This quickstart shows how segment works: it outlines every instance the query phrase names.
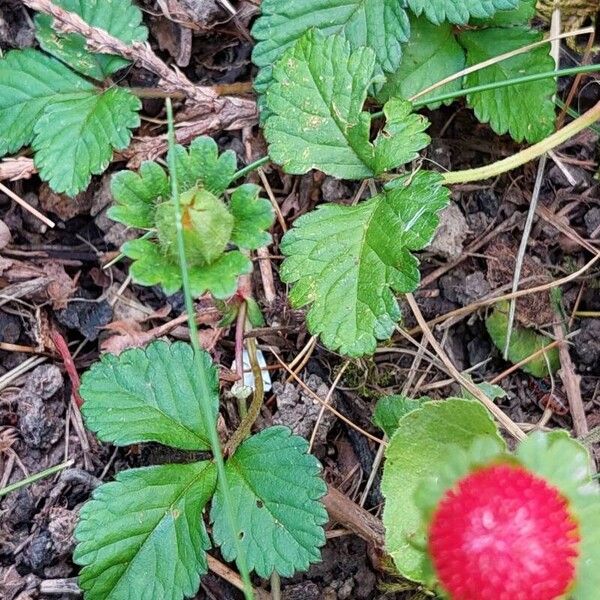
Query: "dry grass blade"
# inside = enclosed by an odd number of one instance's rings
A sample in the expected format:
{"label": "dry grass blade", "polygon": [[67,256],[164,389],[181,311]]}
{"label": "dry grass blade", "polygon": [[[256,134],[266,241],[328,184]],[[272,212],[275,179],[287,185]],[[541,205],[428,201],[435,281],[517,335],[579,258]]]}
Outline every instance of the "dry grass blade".
{"label": "dry grass blade", "polygon": [[[581,268],[574,273],[552,282],[512,293],[495,296],[484,299],[459,309],[454,310],[435,318],[425,324],[429,327],[431,327],[457,317],[463,317],[472,313],[484,307],[493,305],[501,301],[508,300],[546,291],[566,284],[577,279],[588,271],[594,264],[600,260],[600,252]],[[412,335],[423,331],[420,325],[407,332]]]}
{"label": "dry grass blade", "polygon": [[451,375],[466,389],[486,407],[503,427],[517,440],[523,440],[526,436],[520,427],[515,423],[498,407],[471,381],[463,376],[454,365],[443,349],[436,340],[426,322],[415,300],[413,295],[409,293],[406,298],[417,321],[429,343],[436,352],[439,358],[443,361]]}
{"label": "dry grass blade", "polygon": [[55,228],[55,223],[44,215],[39,211],[30,205],[21,198],[11,190],[1,183],[0,184],[0,190],[12,199],[24,209],[30,213],[46,225],[51,228]]}
{"label": "dry grass blade", "polygon": [[361,428],[346,417],[326,402],[310,389],[301,379],[281,358],[273,348],[269,348],[270,351],[290,376],[307,394],[348,425],[366,437],[379,444],[387,445],[385,441],[380,439]]}
{"label": "dry grass blade", "polygon": [[[33,10],[47,14],[54,18],[54,28],[63,33],[78,33],[85,38],[88,49],[93,52],[115,54],[134,62],[160,77],[163,90],[167,93],[179,92],[199,106],[204,107],[207,113],[211,113],[214,129],[222,128],[226,130],[229,124],[220,122],[219,115],[223,113],[228,115],[237,114],[237,123],[241,128],[241,124],[252,125],[257,121],[256,104],[252,101],[219,96],[217,92],[210,87],[194,85],[181,71],[169,68],[152,50],[148,43],[136,42],[130,46],[99,28],[90,26],[77,14],[66,11],[47,0],[22,0],[23,4]],[[233,102],[235,110],[230,107]]]}

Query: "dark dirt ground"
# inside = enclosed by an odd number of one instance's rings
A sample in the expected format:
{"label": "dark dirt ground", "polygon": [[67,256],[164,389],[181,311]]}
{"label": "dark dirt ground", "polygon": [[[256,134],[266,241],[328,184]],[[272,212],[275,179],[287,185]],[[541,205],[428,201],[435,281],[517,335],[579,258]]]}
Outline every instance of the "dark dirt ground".
{"label": "dark dirt ground", "polygon": [[[74,201],[56,195],[35,177],[10,183],[12,189],[58,223],[52,231],[0,194],[0,488],[72,457],[73,467],[5,497],[0,503],[0,599],[5,600],[71,598],[77,569],[70,560],[74,545],[72,533],[79,509],[94,487],[123,469],[171,459],[164,449],[151,445],[118,450],[99,443],[84,428],[71,400],[73,385],[51,334],[56,330],[67,342],[80,374],[97,358],[100,351],[121,349],[166,334],[172,339],[189,339],[188,328],[180,324],[161,328],[182,314],[182,296],[167,297],[159,290],[128,284],[126,262],[102,269],[132,233],[105,218],[110,173],[124,164],[116,164]],[[432,248],[421,256],[424,284],[415,295],[426,320],[472,304],[510,283],[536,173],[535,163],[488,183],[453,187],[454,203]],[[550,282],[576,272],[600,250],[600,184],[594,177],[599,165],[598,135],[588,130],[558,149],[559,163],[549,160],[523,270],[524,287]],[[237,1],[238,19],[232,20],[216,1],[186,0],[155,2],[144,2],[153,46],[166,62],[179,65],[192,81],[207,85],[228,85],[251,80],[249,25],[258,8],[251,1]],[[374,435],[382,435],[369,421],[376,398],[389,392],[445,398],[460,391],[439,363],[399,334],[370,358],[350,363],[331,398],[340,413]],[[382,572],[366,542],[344,531],[343,524],[331,523],[322,562],[282,585],[284,600],[416,598],[417,591],[389,591],[394,580]],[[586,314],[572,319],[569,352],[580,384],[588,430],[600,425],[600,272],[597,265],[563,287],[565,314]],[[512,154],[518,147],[507,138],[497,139],[459,103],[431,114],[433,140],[425,159],[446,169],[472,168]],[[277,278],[282,227],[277,223],[265,273],[256,268],[250,285],[268,320],[256,333],[260,347],[274,346],[289,364],[309,341],[302,313],[288,308],[285,288]],[[316,435],[314,451],[323,463],[327,481],[358,502],[374,465],[377,447],[327,412]],[[443,322],[435,334],[458,369],[469,369],[475,381],[494,379],[508,367],[491,344],[483,322],[485,308]],[[287,225],[321,201],[350,202],[361,189],[316,173],[293,178],[267,166],[264,181],[252,174],[257,183],[268,184]],[[320,408],[278,369],[276,360],[265,351],[275,385],[257,426],[284,422],[306,437],[311,436]],[[516,423],[538,423],[544,412],[533,378],[518,370],[498,380],[508,394],[499,404]],[[223,369],[223,389],[231,387],[234,328],[218,328],[219,314],[209,298],[198,301],[203,343]],[[5,50],[34,44],[30,18],[17,0],[0,0],[0,46]],[[300,374],[314,392],[325,397],[343,361],[317,344]],[[220,148],[236,150],[241,165],[265,153],[264,143],[256,128],[214,134]],[[551,333],[557,319],[545,294],[537,294],[518,302],[517,320]],[[196,598],[236,599],[242,596],[222,578],[210,572]],[[162,101],[145,100],[142,135],[164,133]],[[599,85],[581,84],[575,106],[581,112],[600,99]],[[155,85],[154,76],[133,66],[121,75],[131,85]],[[364,504],[369,511],[380,516],[382,500],[377,476]],[[224,400],[225,426],[232,430],[237,420],[234,400]],[[571,415],[552,413],[546,426],[573,428]],[[565,48],[565,64],[579,63],[582,57]],[[186,20],[167,17],[167,7],[182,9]],[[416,325],[408,308],[404,328],[409,331]],[[566,391],[559,376],[555,383],[557,397]],[[574,81],[563,80],[562,94]]]}

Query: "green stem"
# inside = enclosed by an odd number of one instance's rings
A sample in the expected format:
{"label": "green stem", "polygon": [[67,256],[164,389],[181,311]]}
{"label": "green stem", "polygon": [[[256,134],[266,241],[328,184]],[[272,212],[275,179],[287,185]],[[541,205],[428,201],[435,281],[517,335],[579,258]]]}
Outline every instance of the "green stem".
{"label": "green stem", "polygon": [[75,460],[71,459],[61,464],[56,465],[45,470],[39,472],[7,486],[1,489],[0,490],[0,498],[10,493],[30,484],[61,471],[73,465]]}
{"label": "green stem", "polygon": [[252,426],[258,417],[264,400],[264,388],[261,368],[258,362],[256,350],[256,342],[255,338],[247,338],[246,342],[248,354],[254,381],[254,392],[252,401],[245,416],[237,429],[229,440],[226,448],[227,454],[232,454],[241,443],[250,435]]}
{"label": "green stem", "polygon": [[[102,267],[103,269],[107,269],[113,266],[124,258],[125,258],[125,254],[121,252],[117,256]],[[149,230],[138,239],[147,239],[156,233],[155,230]]]}
{"label": "green stem", "polygon": [[[168,161],[171,184],[172,201],[174,205],[177,234],[177,243],[182,279],[184,296],[191,341],[195,354],[199,355],[201,351],[191,291],[189,274],[185,247],[176,169],[175,168],[175,156],[172,150],[175,145],[174,123],[171,99],[167,98],[166,103],[168,123],[168,142],[169,148]],[[248,570],[245,552],[237,536],[238,528],[231,494],[226,476],[224,460],[215,422],[213,427],[208,428],[209,439],[218,474],[217,483],[222,494],[226,516],[229,523],[230,531],[236,532],[233,536],[238,565],[244,586],[244,595],[247,600],[255,600]],[[212,411],[209,402],[211,394],[206,381],[202,374],[198,373],[201,407],[205,423],[213,423]]]}
{"label": "green stem", "polygon": [[[549,78],[600,71],[600,64],[592,64],[569,68],[538,73],[477,86],[466,88],[443,94],[414,101],[413,108],[417,109],[432,104],[465,96],[473,93],[492,90]],[[383,110],[377,112],[371,113],[371,119],[380,118],[384,116]]]}
{"label": "green stem", "polygon": [[520,77],[467,88],[423,99],[417,100],[413,103],[413,108],[419,108],[431,104],[453,99],[474,93],[492,90],[501,88],[545,79],[584,73],[588,73],[600,71],[600,64],[593,64],[532,74]]}
{"label": "green stem", "polygon": [[513,169],[517,168],[537,158],[558,146],[600,119],[600,101],[595,106],[578,118],[540,142],[507,158],[479,168],[453,172],[443,174],[445,184],[457,184],[483,180],[495,177]]}
{"label": "green stem", "polygon": [[270,156],[264,156],[251,163],[245,167],[236,172],[233,178],[234,181],[245,176],[249,173],[267,164],[270,160]]}

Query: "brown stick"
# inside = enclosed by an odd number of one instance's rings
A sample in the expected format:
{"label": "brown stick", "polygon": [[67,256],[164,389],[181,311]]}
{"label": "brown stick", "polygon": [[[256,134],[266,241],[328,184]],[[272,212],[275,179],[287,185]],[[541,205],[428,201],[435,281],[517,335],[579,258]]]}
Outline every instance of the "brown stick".
{"label": "brown stick", "polygon": [[581,378],[576,372],[572,360],[570,356],[569,347],[565,340],[565,332],[561,323],[555,323],[553,327],[554,333],[559,343],[559,354],[561,366],[559,374],[564,386],[573,422],[574,431],[577,437],[584,437],[589,431],[581,394],[580,383]]}
{"label": "brown stick", "polygon": [[[93,52],[100,53],[116,54],[136,63],[160,77],[163,89],[167,93],[181,92],[190,100],[199,105],[205,107],[208,113],[219,114],[228,107],[232,100],[236,100],[236,107],[240,111],[239,99],[227,97],[220,97],[216,91],[209,87],[195,85],[179,70],[169,68],[152,50],[148,43],[140,42],[135,42],[130,46],[101,29],[89,25],[78,15],[58,7],[49,0],[22,0],[23,4],[32,9],[54,17],[53,28],[62,33],[76,33],[84,37],[88,49]],[[256,121],[256,104],[252,101],[245,101],[243,108],[247,120],[251,123]]]}
{"label": "brown stick", "polygon": [[342,493],[331,486],[328,486],[328,491],[323,500],[331,521],[335,521],[351,531],[379,550],[383,550],[384,546],[384,528],[382,522],[367,511],[355,503]]}

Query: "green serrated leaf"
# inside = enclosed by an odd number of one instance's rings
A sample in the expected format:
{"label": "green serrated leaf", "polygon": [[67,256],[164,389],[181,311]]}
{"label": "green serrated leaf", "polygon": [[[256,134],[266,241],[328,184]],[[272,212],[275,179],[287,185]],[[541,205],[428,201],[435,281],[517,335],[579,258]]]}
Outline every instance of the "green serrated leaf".
{"label": "green serrated leaf", "polygon": [[259,197],[260,188],[252,184],[244,184],[236,189],[232,194],[229,208],[234,218],[234,223],[231,241],[241,248],[250,249],[256,249],[267,245],[272,241],[268,230],[273,223],[274,217],[273,209],[269,201]]}
{"label": "green serrated leaf", "polygon": [[311,333],[321,335],[323,343],[332,350],[351,356],[359,356],[374,352],[378,340],[390,337],[401,314],[393,292],[408,292],[417,288],[420,278],[418,261],[410,252],[422,249],[430,243],[438,223],[438,212],[448,203],[448,191],[441,185],[442,179],[437,173],[419,172],[411,178],[400,178],[382,194],[355,206],[325,204],[298,219],[282,241],[281,250],[286,257],[280,275],[284,282],[295,284],[289,296],[294,307],[311,305],[306,319]]}
{"label": "green serrated leaf", "polygon": [[527,25],[536,13],[536,0],[520,0],[517,7],[513,10],[503,11],[498,11],[491,19],[481,20],[472,20],[471,24],[484,27],[508,27],[518,25]]}
{"label": "green serrated leaf", "polygon": [[255,22],[251,33],[257,42],[253,52],[253,62],[261,69],[254,85],[259,93],[265,92],[272,79],[272,65],[279,60],[286,50],[291,46],[309,29],[316,28],[327,38],[337,33],[342,33],[354,50],[367,46],[373,49],[378,72],[396,70],[401,57],[401,43],[408,40],[410,28],[407,15],[402,3],[398,0],[346,0],[342,3],[338,0],[263,0],[261,7],[262,16]]}
{"label": "green serrated leaf", "polygon": [[132,227],[147,229],[154,229],[156,209],[159,204],[168,200],[170,196],[170,187],[168,177],[163,168],[151,161],[144,161],[141,166],[139,173],[125,170],[117,173],[111,178],[111,191],[115,204],[109,208],[108,215],[111,219]]}
{"label": "green serrated leaf", "polygon": [[370,143],[371,116],[362,110],[373,76],[375,60],[374,52],[367,47],[352,51],[348,43],[339,35],[326,38],[314,31],[309,31],[290,49],[274,67],[274,82],[267,91],[266,100],[270,112],[265,125],[265,136],[269,144],[269,154],[287,173],[301,174],[315,168],[335,177],[347,179],[361,179],[373,176],[401,165],[415,158],[418,152],[429,143],[429,137],[423,133],[429,124],[424,117],[411,113],[408,103],[397,100],[384,107],[388,122],[384,131],[380,133],[374,143]]}
{"label": "green serrated leaf", "polygon": [[433,23],[439,25],[444,21],[448,21],[455,24],[466,24],[472,17],[481,18],[490,18],[496,11],[503,10],[510,10],[517,7],[519,0],[407,0],[410,8],[419,16],[423,13]]}
{"label": "green serrated leaf", "polygon": [[415,399],[400,395],[390,395],[382,397],[378,400],[374,410],[372,419],[375,425],[384,431],[384,433],[390,438],[396,430],[401,418],[410,412],[420,407],[424,401],[431,400],[427,397]]}
{"label": "green serrated leaf", "polygon": [[[554,127],[555,111],[552,95],[556,93],[556,81],[549,78],[542,80],[526,83],[471,94],[466,98],[480,122],[489,123],[493,130],[500,135],[508,133],[517,141],[537,142],[553,132]],[[514,27],[512,28],[493,28],[481,31],[463,32],[458,39],[467,51],[467,65],[470,66],[542,39],[542,33],[526,28]],[[469,87],[508,80],[525,75],[554,70],[554,62],[549,53],[549,45],[544,45],[470,74],[466,77],[465,86]]]}
{"label": "green serrated leaf", "polygon": [[202,136],[195,139],[187,149],[180,145],[176,145],[173,151],[175,155],[175,167],[179,192],[181,194],[197,186],[205,188],[216,196],[221,196],[233,180],[237,169],[237,161],[235,153],[230,149],[219,155],[219,150],[215,141],[207,136]]}
{"label": "green serrated leaf", "polygon": [[86,600],[125,600],[144,599],[177,600],[195,595],[199,587],[200,575],[208,571],[205,550],[211,546],[202,521],[202,513],[216,486],[216,469],[211,462],[199,462],[194,464],[175,464],[135,469],[118,473],[115,482],[104,484],[95,490],[92,499],[83,506],[75,534],[78,544],[74,556],[74,562],[82,566],[78,584],[84,590]]}
{"label": "green serrated leaf", "polygon": [[198,297],[208,291],[217,299],[225,299],[230,297],[236,292],[238,284],[238,280],[241,275],[247,274],[252,272],[252,263],[250,259],[242,253],[238,251],[231,251],[224,254],[214,262],[207,266],[191,268],[189,273],[190,279],[190,288],[193,296]]}
{"label": "green serrated leaf", "polygon": [[58,61],[33,49],[9,51],[4,58],[0,59],[0,156],[18,151],[22,146],[30,144],[34,136],[34,127],[47,106],[64,101],[85,98],[94,90],[94,86],[71,71]]}
{"label": "green serrated leaf", "polygon": [[421,515],[415,499],[415,493],[420,484],[436,473],[445,460],[452,446],[467,450],[478,437],[491,438],[501,450],[505,444],[488,412],[479,402],[461,399],[450,399],[445,401],[426,402],[422,407],[408,413],[400,421],[398,427],[388,445],[382,483],[382,491],[386,500],[383,519],[386,530],[386,547],[402,575],[414,581],[426,582],[428,578],[427,558],[424,549],[416,546],[421,530]]}
{"label": "green serrated leaf", "polygon": [[[455,38],[452,26],[448,24],[434,25],[425,18],[411,16],[411,34],[410,41],[404,46],[402,60],[397,70],[387,76],[387,81],[376,96],[381,101],[386,101],[392,97],[410,98],[435,83],[462,70],[465,65],[465,53]],[[429,95],[437,95],[461,90],[462,84],[461,78],[436,90]],[[430,108],[438,108],[440,103],[431,104]],[[427,100],[427,95],[422,98]]]}
{"label": "green serrated leaf", "polygon": [[[134,260],[130,268],[130,274],[135,282],[147,286],[160,285],[168,296],[177,292],[182,286],[181,270],[178,262],[165,255],[158,245],[147,239],[138,239],[125,243],[121,249],[124,255]],[[215,262],[208,265],[192,266],[188,269],[189,273],[191,290],[194,297],[198,297],[209,291],[216,299],[226,299],[233,295],[237,289],[238,276],[252,272],[252,261],[239,251],[229,251],[219,257]]]}
{"label": "green serrated leaf", "polygon": [[147,239],[140,238],[125,243],[121,248],[122,253],[133,261],[129,269],[130,274],[134,282],[146,286],[160,285],[167,296],[174,294],[181,289],[182,283],[181,272],[178,263],[173,261],[166,257],[157,244]]}
{"label": "green serrated leaf", "polygon": [[35,125],[33,147],[36,152],[35,163],[42,178],[47,181],[55,192],[74,196],[88,186],[92,175],[102,173],[109,165],[114,150],[122,150],[128,146],[131,138],[131,130],[140,124],[138,112],[141,107],[140,100],[124,88],[111,88],[101,93],[94,90],[84,96],[48,105]]}
{"label": "green serrated leaf", "polygon": [[[533,354],[545,346],[551,343],[551,339],[531,329],[515,325],[512,330],[508,354],[508,359],[513,363],[517,363]],[[500,302],[486,320],[486,327],[491,339],[498,349],[503,353],[505,349],[508,324],[508,302]],[[559,352],[557,348],[552,348],[539,357],[533,359],[521,367],[523,371],[540,378],[546,377],[556,371],[560,366]]]}
{"label": "green serrated leaf", "polygon": [[[152,441],[184,450],[205,450],[210,448],[208,428],[216,426],[219,387],[217,371],[208,354],[204,352],[195,357],[191,345],[180,342],[170,344],[157,340],[143,349],[136,348],[127,350],[118,356],[106,354],[83,375],[80,392],[84,402],[82,409],[88,428],[97,433],[99,439],[121,446],[135,443]],[[201,407],[201,396],[208,396],[212,411],[211,423],[205,423]]]}
{"label": "green serrated leaf", "polygon": [[245,441],[226,463],[226,474],[240,532],[232,532],[224,513],[222,494],[219,487],[214,497],[211,513],[214,539],[227,561],[237,558],[232,536],[238,536],[245,551],[248,567],[265,579],[275,571],[284,576],[291,576],[294,572],[308,569],[310,564],[320,559],[320,548],[325,542],[323,526],[327,519],[325,508],[319,500],[326,492],[326,485],[320,477],[320,466],[316,458],[307,453],[308,445],[306,440],[294,435],[285,427],[271,427]]}
{"label": "green serrated leaf", "polygon": [[[55,32],[52,27],[53,18],[44,14],[38,14],[35,18],[37,40],[43,49],[79,72],[100,82],[130,63],[117,55],[92,53],[87,50],[84,37],[76,33],[64,34]],[[129,0],[54,0],[54,4],[66,10],[77,14],[90,25],[104,30],[129,45],[135,41],[147,41],[148,31],[142,24],[142,12]]]}

